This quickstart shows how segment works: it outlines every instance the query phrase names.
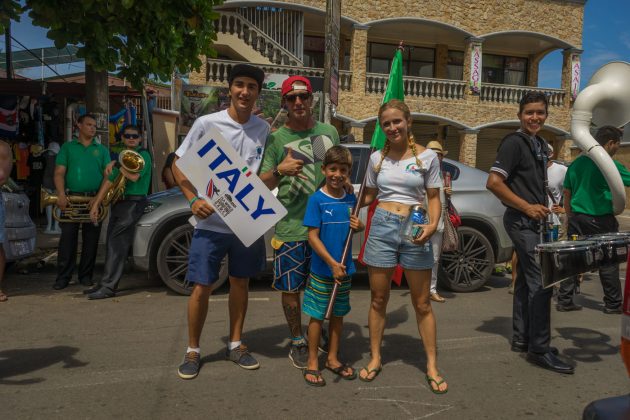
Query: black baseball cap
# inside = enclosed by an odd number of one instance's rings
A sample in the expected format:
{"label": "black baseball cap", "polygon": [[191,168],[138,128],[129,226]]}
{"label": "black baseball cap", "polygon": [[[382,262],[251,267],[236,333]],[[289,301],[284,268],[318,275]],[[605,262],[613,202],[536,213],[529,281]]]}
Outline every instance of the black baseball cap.
{"label": "black baseball cap", "polygon": [[231,68],[230,72],[228,76],[228,83],[230,86],[235,78],[241,76],[249,77],[255,80],[257,83],[260,91],[262,87],[265,75],[263,70],[258,67],[253,66],[248,64],[237,64]]}

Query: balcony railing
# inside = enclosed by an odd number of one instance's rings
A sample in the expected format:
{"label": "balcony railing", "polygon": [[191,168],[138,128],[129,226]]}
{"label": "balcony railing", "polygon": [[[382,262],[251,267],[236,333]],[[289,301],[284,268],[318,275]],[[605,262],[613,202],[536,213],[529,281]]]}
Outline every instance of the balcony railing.
{"label": "balcony railing", "polygon": [[563,106],[566,93],[565,90],[559,89],[543,88],[522,86],[495,84],[482,83],[481,90],[481,101],[503,103],[518,103],[525,93],[534,89],[542,92],[546,94],[550,106]]}
{"label": "balcony railing", "polygon": [[[305,77],[324,78],[324,69],[320,68],[299,67],[280,65],[254,64],[261,68],[265,73],[270,74],[300,75]],[[209,81],[214,82],[227,82],[227,77],[232,67],[241,62],[228,60],[207,59],[207,76]],[[339,86],[341,90],[350,90],[351,84],[352,73],[348,71],[340,71],[339,78]]]}
{"label": "balcony railing", "polygon": [[[412,96],[451,100],[463,99],[466,91],[466,83],[462,81],[441,79],[415,77],[405,76],[403,79],[405,96]],[[370,73],[366,73],[366,93],[377,94],[383,94],[386,89],[388,78],[388,74]]]}

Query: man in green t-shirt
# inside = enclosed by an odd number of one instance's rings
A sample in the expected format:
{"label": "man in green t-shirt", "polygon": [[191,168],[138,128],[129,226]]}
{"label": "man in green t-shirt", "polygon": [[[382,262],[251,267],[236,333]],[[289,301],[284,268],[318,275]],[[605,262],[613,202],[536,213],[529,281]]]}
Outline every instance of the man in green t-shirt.
{"label": "man in green t-shirt", "polygon": [[296,368],[306,369],[308,360],[308,348],[302,331],[301,316],[300,291],[304,286],[310,272],[311,249],[308,243],[308,229],[302,225],[309,195],[315,192],[324,179],[320,168],[326,151],[334,145],[339,144],[339,135],[333,126],[315,121],[312,115],[313,97],[311,83],[306,77],[292,76],[283,82],[281,91],[282,95],[282,105],[288,111],[286,124],[271,134],[268,139],[260,171],[260,177],[270,189],[278,188],[277,197],[289,213],[276,225],[272,245],[274,249],[274,279],[272,287],[282,292],[282,304],[291,334],[291,346],[289,357]]}
{"label": "man in green t-shirt", "polygon": [[[54,180],[57,196],[57,205],[62,213],[62,220],[69,203],[68,196],[82,196],[92,197],[96,194],[103,179],[104,172],[111,159],[107,149],[95,140],[96,126],[96,120],[92,115],[88,114],[79,117],[77,123],[79,137],[63,144],[56,158]],[[82,232],[82,249],[78,272],[78,278],[80,283],[85,286],[93,286],[92,278],[101,228],[100,223],[70,221],[58,223],[61,229],[61,235],[58,248],[57,269],[57,277],[53,288],[58,291],[68,286],[76,265],[76,258],[79,228]]]}
{"label": "man in green t-shirt", "polygon": [[112,206],[107,232],[107,248],[103,276],[96,286],[84,291],[90,300],[103,299],[114,297],[119,282],[123,273],[124,264],[133,242],[136,224],[141,217],[148,202],[146,198],[150,185],[152,164],[150,155],[147,150],[140,147],[141,137],[139,128],[134,125],[126,125],[121,136],[126,150],[138,152],[144,161],[142,168],[139,172],[131,172],[123,167],[118,163],[109,176],[103,180],[99,191],[90,209],[90,215],[93,221],[97,222],[99,207],[120,174],[126,178],[123,194]]}
{"label": "man in green t-shirt", "polygon": [[[564,201],[569,223],[568,228],[568,235],[589,235],[618,232],[619,225],[613,213],[612,197],[610,189],[601,171],[591,159],[584,154],[575,159],[567,171],[564,182]],[[599,272],[604,294],[604,314],[621,314],[622,298],[618,264],[601,266]],[[595,137],[598,142],[611,157],[618,151],[623,133],[620,129],[610,126],[603,126],[597,132]],[[583,309],[580,305],[574,304],[573,299],[577,278],[571,278],[561,283],[558,295],[558,303],[556,307],[557,311],[571,311]],[[630,186],[630,173],[619,161],[613,161],[619,172],[625,186]]]}

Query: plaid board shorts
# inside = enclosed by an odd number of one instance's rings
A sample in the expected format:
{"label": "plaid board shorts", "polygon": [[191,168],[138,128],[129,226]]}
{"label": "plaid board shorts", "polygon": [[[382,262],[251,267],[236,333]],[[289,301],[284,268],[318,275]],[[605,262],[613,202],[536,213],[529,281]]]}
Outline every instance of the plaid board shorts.
{"label": "plaid board shorts", "polygon": [[307,241],[282,242],[278,248],[274,247],[274,278],[272,286],[275,290],[286,292],[299,292],[305,284],[309,274],[312,250]]}

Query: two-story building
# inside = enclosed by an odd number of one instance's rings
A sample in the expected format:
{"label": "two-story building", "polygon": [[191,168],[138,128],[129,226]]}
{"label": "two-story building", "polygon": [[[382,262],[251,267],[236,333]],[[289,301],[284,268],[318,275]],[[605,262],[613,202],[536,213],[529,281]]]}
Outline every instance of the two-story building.
{"label": "two-story building", "polygon": [[[585,0],[430,0],[424,1],[342,0],[340,54],[339,101],[333,120],[341,134],[352,133],[357,141],[369,143],[385,88],[392,58],[400,40],[404,41],[404,68],[405,100],[412,110],[414,120],[413,132],[422,145],[432,138],[441,141],[451,157],[485,170],[490,167],[500,140],[504,135],[518,127],[518,101],[527,90],[536,89],[547,93],[550,104],[550,113],[543,136],[554,145],[558,159],[570,160],[569,133],[571,103],[579,87],[583,19]],[[294,74],[323,77],[326,0],[249,1],[227,0],[217,9],[222,16],[215,22],[217,59],[208,58],[200,72],[191,74],[190,82],[196,84],[226,84],[228,70],[234,62],[245,61],[261,65],[267,73]],[[557,69],[561,76],[560,90],[539,86],[539,65],[544,56],[561,49],[564,58],[561,68]]]}

